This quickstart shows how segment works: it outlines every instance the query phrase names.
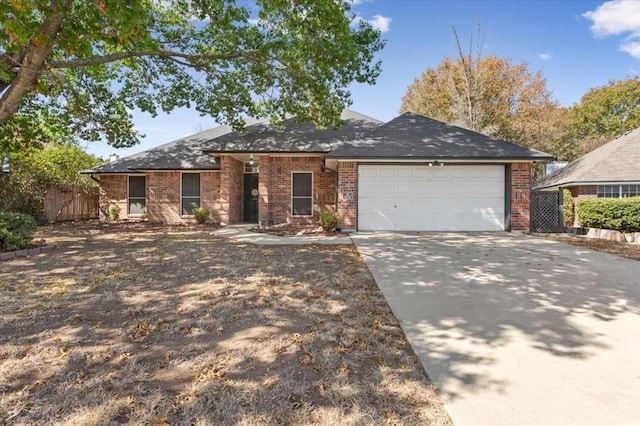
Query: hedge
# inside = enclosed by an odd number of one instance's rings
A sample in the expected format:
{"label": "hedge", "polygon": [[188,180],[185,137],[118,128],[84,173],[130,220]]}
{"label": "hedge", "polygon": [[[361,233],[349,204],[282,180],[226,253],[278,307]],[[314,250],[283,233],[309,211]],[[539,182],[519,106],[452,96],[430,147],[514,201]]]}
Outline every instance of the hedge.
{"label": "hedge", "polygon": [[580,201],[577,206],[578,219],[581,226],[586,227],[604,229],[609,229],[624,232],[636,232],[640,231],[640,197],[632,197],[628,198],[606,198],[588,199]]}
{"label": "hedge", "polygon": [[35,219],[28,215],[20,213],[0,213],[0,251],[7,251],[20,250],[26,248],[31,244],[34,235],[37,229],[37,225]]}

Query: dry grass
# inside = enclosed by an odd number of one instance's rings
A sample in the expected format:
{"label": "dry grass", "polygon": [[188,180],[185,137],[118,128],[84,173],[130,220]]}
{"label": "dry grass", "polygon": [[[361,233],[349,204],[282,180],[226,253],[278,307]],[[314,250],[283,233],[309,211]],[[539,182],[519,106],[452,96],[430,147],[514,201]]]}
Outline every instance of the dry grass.
{"label": "dry grass", "polygon": [[352,246],[255,246],[219,239],[205,230],[154,229],[118,232],[55,226],[39,236],[57,244],[52,253],[0,263],[0,424],[67,424],[71,425],[134,424],[255,425],[270,424],[451,424],[439,399],[358,253]]}
{"label": "dry grass", "polygon": [[554,240],[580,247],[612,254],[636,260],[640,260],[640,244],[635,244],[592,238],[588,238],[584,236],[578,236],[566,234],[535,234],[536,236]]}

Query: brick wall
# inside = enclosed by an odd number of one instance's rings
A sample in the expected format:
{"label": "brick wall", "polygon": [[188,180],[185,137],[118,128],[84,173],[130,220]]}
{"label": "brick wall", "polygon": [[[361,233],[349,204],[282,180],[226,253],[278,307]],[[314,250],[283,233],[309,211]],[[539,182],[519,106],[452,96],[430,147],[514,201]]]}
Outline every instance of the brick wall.
{"label": "brick wall", "polygon": [[258,159],[259,170],[258,183],[259,198],[258,199],[258,216],[260,224],[266,226],[273,223],[270,213],[269,205],[270,195],[271,170],[270,161],[270,157],[267,155],[261,155]]}
{"label": "brick wall", "polygon": [[202,206],[208,209],[211,213],[209,222],[216,223],[220,223],[221,217],[221,207],[220,198],[221,188],[220,181],[221,179],[220,172],[216,171],[217,172],[201,172],[201,186]]}
{"label": "brick wall", "polygon": [[570,190],[573,202],[574,210],[574,221],[573,226],[579,226],[577,211],[577,204],[582,200],[586,199],[597,198],[597,185],[590,185],[586,186],[578,186],[566,188]]}
{"label": "brick wall", "polygon": [[127,201],[128,197],[127,192],[127,175],[100,175],[100,210],[102,219],[106,219],[105,214],[108,214],[108,208],[109,204],[116,204],[120,209],[120,218],[127,218]]}
{"label": "brick wall", "polygon": [[242,222],[243,218],[243,207],[244,163],[228,155],[223,155],[221,158],[219,212],[220,224],[229,224]]}
{"label": "brick wall", "polygon": [[184,222],[180,216],[180,172],[154,172],[148,174],[147,181],[147,216],[150,222],[158,222],[170,224],[180,224]]}
{"label": "brick wall", "polygon": [[353,162],[338,162],[338,211],[342,219],[342,229],[354,230],[357,229],[357,201],[358,197],[357,190],[357,163]]}
{"label": "brick wall", "polygon": [[511,169],[511,230],[516,231],[529,231],[530,227],[530,211],[531,189],[531,167],[530,163],[513,163]]}
{"label": "brick wall", "polygon": [[[318,157],[274,157],[260,156],[260,166],[259,189],[260,193],[259,206],[260,220],[269,225],[288,222],[301,223],[310,223],[317,220],[317,215],[319,211],[335,209],[335,196],[336,174],[329,171],[322,171],[322,159]],[[313,209],[314,217],[295,217],[291,215],[292,172],[313,172]]]}

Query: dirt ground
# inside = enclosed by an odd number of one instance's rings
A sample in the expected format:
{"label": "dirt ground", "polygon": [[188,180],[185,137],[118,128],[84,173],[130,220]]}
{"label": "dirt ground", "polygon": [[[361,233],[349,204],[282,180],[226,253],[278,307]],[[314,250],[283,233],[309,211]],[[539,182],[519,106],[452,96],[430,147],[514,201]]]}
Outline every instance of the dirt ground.
{"label": "dirt ground", "polygon": [[637,260],[640,260],[640,244],[632,244],[593,238],[588,238],[584,236],[577,236],[566,234],[533,234],[536,236],[544,238],[551,239],[565,243],[598,251],[604,252],[620,256]]}
{"label": "dirt ground", "polygon": [[161,424],[227,425],[300,424],[371,424],[450,425],[450,420],[432,386],[354,246],[255,246],[214,237],[209,228],[181,228],[68,225],[42,228],[37,236],[56,246],[52,252],[0,263],[0,424],[68,424],[72,425]]}

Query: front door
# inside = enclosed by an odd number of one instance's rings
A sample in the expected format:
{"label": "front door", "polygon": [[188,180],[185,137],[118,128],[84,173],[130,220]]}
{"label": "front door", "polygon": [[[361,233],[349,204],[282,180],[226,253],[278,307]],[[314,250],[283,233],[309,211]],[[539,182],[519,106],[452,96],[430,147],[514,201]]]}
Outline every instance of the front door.
{"label": "front door", "polygon": [[244,174],[244,202],[243,221],[249,223],[258,223],[258,173],[252,173],[250,174]]}

